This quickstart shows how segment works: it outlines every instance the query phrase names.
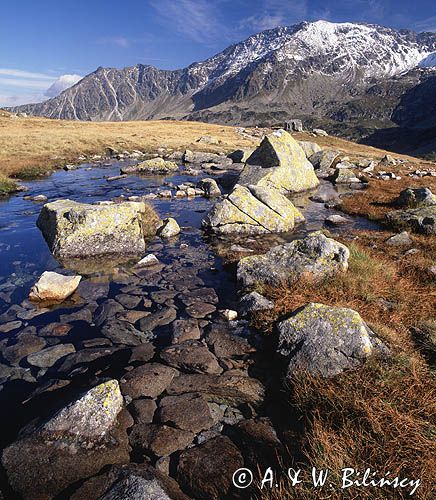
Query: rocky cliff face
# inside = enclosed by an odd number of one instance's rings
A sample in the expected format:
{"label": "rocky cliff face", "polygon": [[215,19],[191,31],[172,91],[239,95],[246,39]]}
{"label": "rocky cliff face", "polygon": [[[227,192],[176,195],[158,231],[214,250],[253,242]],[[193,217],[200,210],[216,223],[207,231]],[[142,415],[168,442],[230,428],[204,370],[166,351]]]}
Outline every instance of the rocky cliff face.
{"label": "rocky cliff face", "polygon": [[324,120],[329,129],[361,126],[368,131],[376,128],[422,122],[426,127],[436,125],[435,114],[426,111],[435,107],[436,99],[433,89],[436,81],[436,33],[417,33],[406,30],[399,31],[375,25],[318,21],[264,31],[228,48],[218,55],[180,70],[169,71],[139,64],[125,69],[100,68],[60,95],[43,103],[21,106],[12,110],[55,118],[87,120],[133,120],[138,119],[185,118],[248,125],[281,121],[292,116],[315,121]]}

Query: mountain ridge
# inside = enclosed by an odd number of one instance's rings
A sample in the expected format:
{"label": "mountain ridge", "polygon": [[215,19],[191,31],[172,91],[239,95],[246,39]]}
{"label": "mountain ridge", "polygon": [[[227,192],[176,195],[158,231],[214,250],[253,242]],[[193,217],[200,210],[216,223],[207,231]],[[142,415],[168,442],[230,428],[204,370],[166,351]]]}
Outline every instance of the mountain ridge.
{"label": "mountain ridge", "polygon": [[[315,21],[266,30],[255,34],[207,59],[176,70],[160,69],[150,65],[139,64],[121,69],[100,67],[60,95],[45,102],[9,108],[13,112],[20,112],[52,118],[88,120],[186,119],[243,125],[265,124],[290,118],[302,118],[310,123],[325,122],[329,129],[346,129],[345,124],[350,123],[350,133],[363,125],[367,131],[398,126],[394,118],[398,116],[397,107],[402,107],[401,121],[430,120],[430,126],[436,125],[428,116],[422,117],[412,104],[405,111],[401,98],[429,79],[436,78],[436,33],[416,33],[410,30],[399,30],[366,23],[332,23],[325,21]],[[434,106],[435,96],[428,95],[431,110]]]}

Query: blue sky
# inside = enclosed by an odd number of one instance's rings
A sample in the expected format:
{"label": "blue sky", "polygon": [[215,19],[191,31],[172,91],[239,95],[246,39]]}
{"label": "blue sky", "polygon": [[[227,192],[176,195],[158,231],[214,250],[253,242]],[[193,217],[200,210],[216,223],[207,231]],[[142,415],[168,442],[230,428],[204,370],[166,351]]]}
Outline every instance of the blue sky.
{"label": "blue sky", "polygon": [[183,67],[195,61],[204,59],[222,50],[230,44],[241,40],[255,32],[280,25],[290,25],[304,20],[361,21],[376,23],[397,28],[409,28],[418,31],[436,31],[436,8],[434,0],[416,0],[412,3],[408,0],[126,0],[75,0],[71,2],[60,0],[0,0],[2,27],[0,31],[0,106],[39,101],[53,96],[99,66],[122,67],[142,63],[168,69]]}

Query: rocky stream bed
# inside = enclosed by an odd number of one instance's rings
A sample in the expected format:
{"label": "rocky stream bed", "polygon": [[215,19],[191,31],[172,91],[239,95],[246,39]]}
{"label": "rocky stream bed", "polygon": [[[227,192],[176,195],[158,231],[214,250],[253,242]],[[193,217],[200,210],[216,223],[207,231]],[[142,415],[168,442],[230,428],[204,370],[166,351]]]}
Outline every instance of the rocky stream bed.
{"label": "rocky stream bed", "polygon": [[[218,256],[220,248],[247,256],[303,237],[326,226],[326,217],[340,214],[320,201],[351,190],[350,185],[336,186],[323,180],[317,189],[290,198],[306,219],[291,231],[264,235],[225,234],[212,236],[202,231],[201,222],[215,201],[201,196],[176,196],[175,186],[182,184],[195,187],[200,179],[214,175],[219,184],[223,171],[182,166],[164,176],[140,175],[119,176],[120,169],[136,164],[137,160],[107,160],[52,174],[49,178],[25,183],[29,191],[0,202],[0,402],[2,410],[1,445],[3,451],[1,482],[2,497],[47,498],[242,498],[245,492],[232,487],[232,473],[241,467],[269,466],[284,451],[280,439],[282,421],[291,419],[278,398],[282,368],[277,362],[271,340],[252,330],[246,318],[241,316],[235,266],[226,266]],[[43,204],[25,198],[39,196],[42,201],[62,199],[91,203],[122,197],[140,197],[173,189],[171,198],[158,196],[150,201],[161,218],[176,218],[182,232],[171,238],[151,237],[143,254],[127,259],[54,259],[36,223]],[[29,291],[44,271],[83,276],[76,292],[60,305],[39,305],[28,300]],[[345,233],[352,228],[378,229],[376,225],[365,220],[346,216],[346,220],[329,226],[330,231]],[[158,260],[149,267],[137,267],[138,259],[152,253]],[[285,338],[282,342],[281,351],[292,349]],[[287,336],[292,325],[282,326]],[[220,187],[226,192],[226,181]]]}

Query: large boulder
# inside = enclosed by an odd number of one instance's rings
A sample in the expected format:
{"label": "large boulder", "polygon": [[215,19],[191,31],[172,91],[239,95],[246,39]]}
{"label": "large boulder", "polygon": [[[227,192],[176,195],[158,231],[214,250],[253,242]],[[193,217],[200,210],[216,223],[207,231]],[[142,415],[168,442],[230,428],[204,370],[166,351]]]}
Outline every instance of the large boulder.
{"label": "large boulder", "polygon": [[302,277],[310,277],[314,279],[321,279],[335,274],[339,272],[345,272],[348,268],[349,251],[346,246],[326,236],[320,232],[314,232],[302,239],[274,247],[267,254],[246,257],[240,260],[237,269],[237,278],[239,283],[244,289],[263,285],[278,286],[284,283],[292,284]]}
{"label": "large boulder", "polygon": [[426,206],[418,208],[414,208],[405,210],[398,210],[390,212],[386,214],[386,220],[389,225],[396,229],[403,230],[411,230],[412,232],[430,235],[436,234],[436,205],[431,206]]}
{"label": "large boulder", "polygon": [[146,160],[135,165],[126,166],[121,168],[120,170],[122,174],[137,173],[162,174],[166,174],[172,172],[178,171],[178,166],[176,162],[165,160],[161,157],[157,157],[152,159]]}
{"label": "large boulder", "polygon": [[247,160],[247,164],[241,174],[239,180],[239,184],[244,185],[255,185],[275,188],[285,193],[292,193],[305,191],[317,187],[319,182],[316,176],[312,165],[307,159],[303,149],[295,139],[288,133],[282,130],[279,130],[265,137],[262,141],[260,145]]}
{"label": "large boulder", "polygon": [[29,299],[33,301],[40,301],[61,302],[73,294],[78,287],[82,276],[65,276],[55,272],[45,271],[30,290]]}
{"label": "large boulder", "polygon": [[396,204],[401,207],[413,208],[417,208],[436,205],[436,197],[429,188],[408,188],[400,192],[398,199],[396,200]]}
{"label": "large boulder", "polygon": [[24,498],[31,498],[36,500],[53,498],[69,485],[97,473],[105,465],[129,461],[128,442],[126,429],[131,423],[122,411],[123,407],[123,399],[117,381],[111,380],[91,389],[79,398],[62,409],[51,418],[38,426],[32,426],[23,430],[16,441],[3,451],[2,463],[12,488]]}
{"label": "large boulder", "polygon": [[223,199],[217,202],[205,218],[202,224],[205,229],[218,234],[237,233],[256,234],[278,232],[286,232],[292,230],[295,224],[304,220],[304,218],[297,208],[283,195],[277,189],[251,185],[247,187],[236,185],[232,192]]}
{"label": "large boulder", "polygon": [[291,377],[300,370],[325,377],[335,376],[346,369],[355,367],[371,355],[376,353],[387,354],[388,350],[365,323],[356,311],[346,308],[332,307],[317,303],[310,303],[294,313],[291,317],[279,323],[277,327],[279,334],[278,352],[289,360],[287,376]]}
{"label": "large boulder", "polygon": [[36,224],[41,230],[52,252],[56,257],[65,258],[80,258],[90,256],[122,254],[130,255],[144,252],[146,246],[144,237],[155,233],[158,219],[153,209],[144,202],[128,202],[92,205],[65,199],[45,204],[42,209]]}

